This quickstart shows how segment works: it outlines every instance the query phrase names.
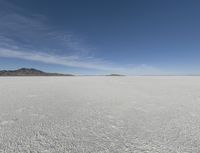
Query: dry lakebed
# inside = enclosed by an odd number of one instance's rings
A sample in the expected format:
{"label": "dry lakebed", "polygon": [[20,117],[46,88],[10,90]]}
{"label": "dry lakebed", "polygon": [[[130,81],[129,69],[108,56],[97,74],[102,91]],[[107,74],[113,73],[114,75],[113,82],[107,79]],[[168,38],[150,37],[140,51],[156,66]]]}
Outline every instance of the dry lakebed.
{"label": "dry lakebed", "polygon": [[132,77],[126,76],[122,77],[106,76],[78,76],[74,77],[0,77],[0,153],[200,153],[200,77],[196,76],[136,76]]}

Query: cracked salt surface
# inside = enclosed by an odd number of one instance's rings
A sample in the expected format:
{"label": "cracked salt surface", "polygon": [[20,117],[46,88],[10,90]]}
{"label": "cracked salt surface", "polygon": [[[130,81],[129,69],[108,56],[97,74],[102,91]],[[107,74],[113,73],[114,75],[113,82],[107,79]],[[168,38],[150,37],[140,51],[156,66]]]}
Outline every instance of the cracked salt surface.
{"label": "cracked salt surface", "polygon": [[60,152],[67,153],[146,153],[200,153],[200,135],[199,131],[200,123],[200,102],[199,98],[200,92],[200,77],[165,77],[160,77],[12,77],[0,77],[0,153],[25,153],[29,152],[46,153],[56,153]]}

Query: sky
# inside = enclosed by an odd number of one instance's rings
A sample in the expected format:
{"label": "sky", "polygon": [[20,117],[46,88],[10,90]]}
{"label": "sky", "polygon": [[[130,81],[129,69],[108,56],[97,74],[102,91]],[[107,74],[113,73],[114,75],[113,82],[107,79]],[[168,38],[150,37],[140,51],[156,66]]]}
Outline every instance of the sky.
{"label": "sky", "polygon": [[57,1],[53,0],[0,0],[0,69],[15,69],[23,67],[34,68],[50,72],[54,72],[80,74],[89,74],[93,75],[104,74],[117,73],[129,75],[177,75],[200,74],[200,1],[196,0],[97,0],[61,0]]}

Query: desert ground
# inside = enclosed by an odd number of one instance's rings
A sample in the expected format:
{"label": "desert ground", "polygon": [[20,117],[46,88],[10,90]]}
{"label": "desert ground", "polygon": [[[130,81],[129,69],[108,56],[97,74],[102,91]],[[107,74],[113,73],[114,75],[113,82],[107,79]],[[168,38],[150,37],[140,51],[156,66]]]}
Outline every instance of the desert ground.
{"label": "desert ground", "polygon": [[0,153],[200,153],[200,77],[196,76],[158,76],[110,77],[106,76],[92,77],[75,77],[0,77]]}

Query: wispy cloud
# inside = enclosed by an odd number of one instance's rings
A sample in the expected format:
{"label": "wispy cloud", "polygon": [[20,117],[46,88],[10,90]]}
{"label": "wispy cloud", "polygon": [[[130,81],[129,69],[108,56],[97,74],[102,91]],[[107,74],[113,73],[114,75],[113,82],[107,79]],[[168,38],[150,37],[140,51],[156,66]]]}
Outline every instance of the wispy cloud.
{"label": "wispy cloud", "polygon": [[150,66],[144,64],[135,66],[127,67],[129,66],[125,67],[118,66],[114,64],[100,59],[88,57],[89,58],[84,58],[77,56],[63,56],[48,54],[49,53],[36,52],[16,51],[18,50],[10,49],[0,48],[0,57],[10,58],[14,58],[26,60],[36,61],[45,63],[50,64],[56,64],[71,67],[85,68],[99,70],[107,72],[116,73],[120,73],[132,75],[154,74],[161,74],[160,70],[154,67]]}
{"label": "wispy cloud", "polygon": [[[88,55],[90,51],[94,48],[90,46],[85,43],[82,37],[77,35],[70,31],[57,30],[52,26],[48,22],[47,18],[43,15],[33,14],[28,13],[26,14],[16,10],[10,3],[1,0],[0,1],[8,9],[4,10],[0,10],[0,15],[1,19],[0,26],[0,44],[5,44],[10,42],[9,46],[14,45],[20,47],[25,47],[29,49],[33,49],[42,50],[42,52],[54,52],[59,53],[76,54],[80,54],[83,56]],[[9,3],[12,7],[8,7]]]}
{"label": "wispy cloud", "polygon": [[[0,15],[1,19],[0,26],[0,57],[9,58],[13,58],[41,62],[51,64],[55,64],[62,65],[70,67],[75,67],[91,69],[99,70],[112,73],[139,74],[153,74],[160,73],[160,70],[151,66],[145,65],[144,64],[135,66],[120,66],[116,64],[97,57],[93,55],[94,47],[87,44],[82,37],[76,35],[72,32],[60,31],[56,30],[49,24],[47,19],[45,16],[32,14],[26,13],[28,14],[21,13],[21,10],[10,3],[0,0],[1,7],[0,7]],[[3,5],[7,9],[1,9]]]}
{"label": "wispy cloud", "polygon": [[9,3],[1,0],[1,4],[6,6],[9,10],[4,10],[0,11],[1,20],[0,25],[0,57],[13,58],[43,62],[43,63],[58,64],[68,66],[86,68],[99,69],[103,70],[108,69],[105,65],[109,63],[94,57],[90,55],[91,50],[92,52],[92,47],[86,44],[81,37],[76,35],[72,32],[60,31],[56,30],[48,24],[45,16],[39,15],[33,15],[29,16],[19,13],[21,11],[16,11],[15,7]]}
{"label": "wispy cloud", "polygon": [[46,63],[53,64],[57,64],[67,66],[83,68],[97,69],[102,70],[108,70],[115,69],[108,65],[106,62],[99,59],[94,59],[90,57],[86,58],[80,57],[75,55],[73,56],[64,56],[54,55],[46,53],[40,52],[35,52],[19,51],[11,49],[0,48],[0,57],[10,58],[14,58],[28,60],[36,61]]}

